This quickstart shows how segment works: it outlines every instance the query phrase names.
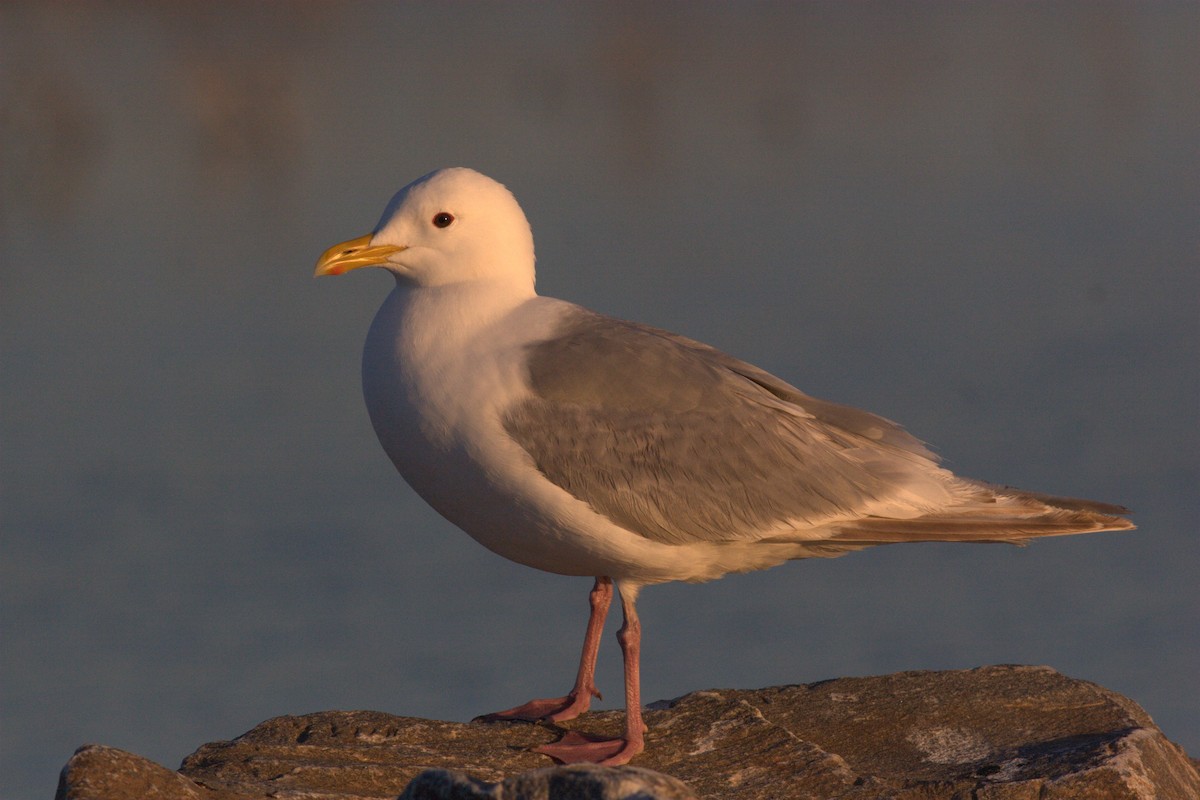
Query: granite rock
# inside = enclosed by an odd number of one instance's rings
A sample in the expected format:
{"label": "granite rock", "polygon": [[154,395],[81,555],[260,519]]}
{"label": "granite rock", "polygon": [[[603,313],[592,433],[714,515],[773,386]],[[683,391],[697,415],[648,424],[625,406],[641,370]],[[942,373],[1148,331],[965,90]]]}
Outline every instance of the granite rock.
{"label": "granite rock", "polygon": [[[365,798],[531,800],[697,798],[818,798],[924,800],[1027,800],[1193,800],[1200,797],[1200,776],[1193,762],[1161,733],[1146,713],[1131,700],[1091,683],[1068,678],[1047,667],[996,666],[962,671],[903,673],[752,690],[701,691],[649,706],[647,748],[628,768],[558,767],[529,749],[557,739],[564,728],[550,724],[442,722],[367,711],[335,711],[270,719],[234,740],[204,744],[175,772],[123,751],[101,746],[81,747],[62,770],[58,800],[116,800],[153,796],[169,800],[245,800],[265,797],[346,800]],[[620,733],[621,712],[590,713],[564,726],[591,733]]]}

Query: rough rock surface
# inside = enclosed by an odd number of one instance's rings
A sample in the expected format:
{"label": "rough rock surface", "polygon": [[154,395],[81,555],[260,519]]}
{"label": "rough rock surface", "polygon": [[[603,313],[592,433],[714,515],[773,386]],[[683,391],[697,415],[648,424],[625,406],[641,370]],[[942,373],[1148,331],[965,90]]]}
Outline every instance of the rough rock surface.
{"label": "rough rock surface", "polygon": [[[971,798],[979,800],[1193,800],[1200,797],[1200,773],[1181,749],[1166,739],[1142,709],[1123,696],[1043,667],[999,666],[966,671],[905,673],[745,691],[702,691],[650,706],[647,751],[626,768],[557,767],[528,748],[558,739],[561,727],[520,723],[464,724],[393,716],[377,712],[328,712],[269,720],[234,740],[203,745],[174,772],[134,755],[102,746],[81,747],[64,768],[57,795],[60,800],[121,800],[153,796],[169,800],[242,800],[265,797],[352,800],[383,797],[518,800],[698,798],[818,798],[924,800]],[[578,731],[619,733],[621,712],[598,712],[567,724]]]}

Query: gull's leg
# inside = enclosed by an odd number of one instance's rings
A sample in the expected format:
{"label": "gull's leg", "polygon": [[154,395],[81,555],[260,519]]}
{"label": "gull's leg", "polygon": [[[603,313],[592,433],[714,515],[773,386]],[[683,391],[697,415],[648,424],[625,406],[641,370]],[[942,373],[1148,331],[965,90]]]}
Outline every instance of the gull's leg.
{"label": "gull's leg", "polygon": [[611,602],[613,591],[612,579],[605,577],[598,577],[589,595],[590,613],[578,672],[574,687],[566,697],[533,700],[514,708],[477,717],[475,721],[486,722],[513,720],[537,721],[542,720],[556,722],[569,720],[588,710],[592,697],[602,697],[594,684],[595,669],[604,623]]}
{"label": "gull's leg", "polygon": [[562,763],[590,762],[612,766],[625,764],[644,749],[644,734],[647,728],[642,720],[640,698],[640,650],[641,628],[635,606],[639,586],[623,584],[620,590],[625,623],[617,633],[624,659],[626,714],[625,734],[622,738],[608,739],[570,731],[557,742],[537,748],[535,752],[543,753]]}

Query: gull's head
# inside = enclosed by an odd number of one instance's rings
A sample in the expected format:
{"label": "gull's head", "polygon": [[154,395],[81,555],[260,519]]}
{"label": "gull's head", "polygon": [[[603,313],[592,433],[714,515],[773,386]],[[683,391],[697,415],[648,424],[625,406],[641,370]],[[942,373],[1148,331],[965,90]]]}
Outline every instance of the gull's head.
{"label": "gull's head", "polygon": [[430,173],[400,190],[389,203],[373,233],[336,245],[325,252],[318,261],[315,276],[336,275],[364,266],[384,267],[400,281],[424,287],[474,281],[499,281],[533,288],[534,276],[534,255],[532,234],[527,219],[511,192],[504,185],[467,168],[449,168]]}

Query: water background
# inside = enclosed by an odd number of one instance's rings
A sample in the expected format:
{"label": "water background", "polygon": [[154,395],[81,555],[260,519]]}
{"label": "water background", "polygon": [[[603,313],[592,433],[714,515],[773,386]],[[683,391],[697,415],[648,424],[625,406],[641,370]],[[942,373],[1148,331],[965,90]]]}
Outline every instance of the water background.
{"label": "water background", "polygon": [[[435,515],[399,481],[373,437],[359,394],[360,343],[392,279],[375,271],[313,282],[312,263],[325,247],[368,231],[395,189],[438,166],[471,165],[511,186],[535,227],[541,292],[682,332],[767,368],[815,395],[868,408],[902,422],[967,476],[1131,505],[1141,530],[1040,542],[1030,547],[927,545],[886,548],[693,586],[659,586],[643,592],[643,694],[647,701],[710,687],[749,688],[843,676],[1006,663],[1046,664],[1129,695],[1193,755],[1200,754],[1198,368],[1200,361],[1200,6],[1193,4],[572,4],[206,3],[4,3],[0,14],[0,797],[49,797],[59,769],[79,744],[99,741],[173,766],[202,742],[236,736],[266,718],[338,707],[461,720],[570,686],[583,633],[589,581],[541,574],[498,559]],[[599,665],[605,707],[619,706],[621,675],[611,619]]]}

